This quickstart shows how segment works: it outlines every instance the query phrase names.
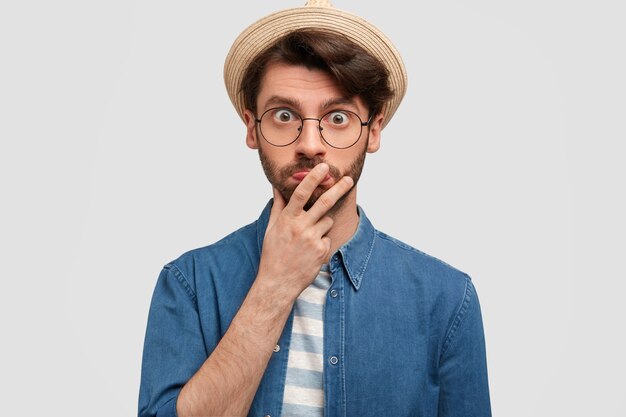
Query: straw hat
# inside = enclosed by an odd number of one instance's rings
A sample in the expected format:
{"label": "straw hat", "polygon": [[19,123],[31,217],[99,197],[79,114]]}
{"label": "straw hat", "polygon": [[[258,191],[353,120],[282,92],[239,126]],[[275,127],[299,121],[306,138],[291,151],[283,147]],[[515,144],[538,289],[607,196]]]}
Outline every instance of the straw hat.
{"label": "straw hat", "polygon": [[245,108],[243,95],[241,91],[241,83],[247,68],[257,55],[273,45],[279,38],[297,29],[312,28],[341,34],[362,47],[386,66],[390,75],[389,82],[394,96],[383,106],[384,122],[383,127],[389,122],[399,105],[406,91],[407,77],[403,62],[397,50],[385,35],[369,22],[360,17],[337,9],[331,5],[329,1],[315,0],[308,0],[304,7],[292,8],[271,14],[255,22],[242,32],[233,44],[226,58],[224,69],[224,78],[228,94],[242,120]]}

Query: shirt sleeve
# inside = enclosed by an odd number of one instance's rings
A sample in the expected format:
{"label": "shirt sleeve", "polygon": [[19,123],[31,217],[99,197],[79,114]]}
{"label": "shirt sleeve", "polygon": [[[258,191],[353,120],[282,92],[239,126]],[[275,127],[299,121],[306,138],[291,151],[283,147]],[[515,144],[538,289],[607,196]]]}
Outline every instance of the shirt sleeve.
{"label": "shirt sleeve", "polygon": [[449,330],[442,348],[439,366],[440,386],[439,417],[491,417],[491,412],[488,382],[485,343],[481,312],[477,293],[471,281],[467,276],[464,296]]}
{"label": "shirt sleeve", "polygon": [[176,417],[176,400],[181,389],[199,368],[208,356],[202,335],[195,294],[187,279],[177,267],[169,263],[160,273],[151,302],[144,344],[139,395],[138,417]]}

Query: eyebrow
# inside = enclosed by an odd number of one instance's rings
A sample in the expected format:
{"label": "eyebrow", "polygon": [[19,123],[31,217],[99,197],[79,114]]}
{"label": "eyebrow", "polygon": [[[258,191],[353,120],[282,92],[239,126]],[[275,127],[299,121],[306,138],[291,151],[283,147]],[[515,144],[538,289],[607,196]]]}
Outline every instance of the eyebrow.
{"label": "eyebrow", "polygon": [[[293,108],[297,110],[301,110],[303,106],[301,101],[297,99],[283,96],[274,95],[269,98],[265,104],[266,109],[271,105],[285,105]],[[331,98],[322,103],[320,110],[324,111],[334,106],[341,105],[346,105],[350,106],[353,110],[358,110],[358,109],[354,101],[346,97],[334,97],[336,98]]]}
{"label": "eyebrow", "polygon": [[338,98],[333,98],[328,100],[322,104],[321,109],[324,110],[339,105],[348,105],[354,109],[354,110],[358,110],[357,106],[356,105],[353,100],[346,97],[336,97]]}
{"label": "eyebrow", "polygon": [[300,101],[296,99],[286,97],[274,95],[269,98],[265,104],[265,107],[269,107],[271,105],[286,105],[290,107],[299,108],[301,108],[301,101]]}

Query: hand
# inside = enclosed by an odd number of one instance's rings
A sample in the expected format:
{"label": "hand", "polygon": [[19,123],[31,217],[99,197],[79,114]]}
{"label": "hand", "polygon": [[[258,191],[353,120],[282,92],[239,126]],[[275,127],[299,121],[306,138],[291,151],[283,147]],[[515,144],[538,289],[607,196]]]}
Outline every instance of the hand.
{"label": "hand", "polygon": [[353,180],[349,177],[345,176],[319,197],[313,206],[306,212],[304,207],[319,184],[324,180],[329,168],[327,164],[321,163],[313,168],[296,188],[288,204],[286,204],[281,194],[274,188],[274,200],[264,240],[258,278],[272,281],[289,294],[294,299],[315,279],[322,265],[330,257],[331,241],[326,235],[333,225],[333,219],[326,214],[344,194],[352,188]]}

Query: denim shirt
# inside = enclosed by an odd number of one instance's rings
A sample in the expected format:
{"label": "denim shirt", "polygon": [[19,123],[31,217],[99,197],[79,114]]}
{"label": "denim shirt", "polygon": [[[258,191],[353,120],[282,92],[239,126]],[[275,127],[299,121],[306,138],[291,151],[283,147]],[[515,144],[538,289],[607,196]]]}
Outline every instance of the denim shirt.
{"label": "denim shirt", "polygon": [[[468,275],[375,229],[359,206],[359,226],[353,237],[332,256],[329,264],[332,282],[327,294],[324,315],[324,366],[323,371],[324,415],[328,417],[386,416],[447,417],[491,416],[482,320],[476,291]],[[151,303],[144,346],[139,403],[139,416],[176,416],[176,400],[181,389],[213,351],[240,307],[256,276],[271,205],[270,201],[258,220],[238,230],[215,244],[188,252],[164,267],[158,279]],[[293,318],[292,311],[260,383],[248,415],[280,417]]]}

